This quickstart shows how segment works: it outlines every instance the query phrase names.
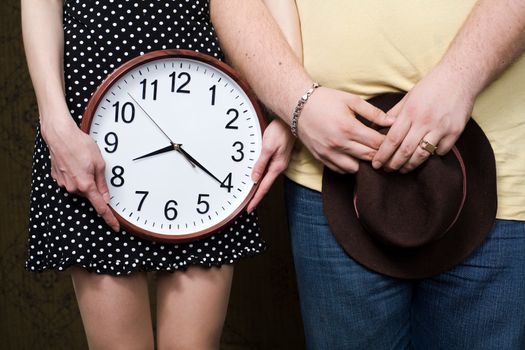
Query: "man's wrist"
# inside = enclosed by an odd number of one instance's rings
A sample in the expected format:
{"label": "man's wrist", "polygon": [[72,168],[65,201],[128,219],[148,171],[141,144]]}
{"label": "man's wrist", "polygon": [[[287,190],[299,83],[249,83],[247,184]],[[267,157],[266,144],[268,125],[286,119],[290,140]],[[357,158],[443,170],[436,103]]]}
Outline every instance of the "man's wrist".
{"label": "man's wrist", "polygon": [[463,67],[460,63],[449,61],[442,61],[434,68],[433,72],[449,85],[451,89],[462,95],[466,99],[474,101],[485,87],[486,81],[483,74],[480,70],[473,67]]}
{"label": "man's wrist", "polygon": [[314,82],[308,90],[301,96],[296,105],[292,114],[290,125],[290,129],[292,134],[296,137],[298,136],[298,121],[304,107],[308,101],[310,97],[320,85],[318,83]]}

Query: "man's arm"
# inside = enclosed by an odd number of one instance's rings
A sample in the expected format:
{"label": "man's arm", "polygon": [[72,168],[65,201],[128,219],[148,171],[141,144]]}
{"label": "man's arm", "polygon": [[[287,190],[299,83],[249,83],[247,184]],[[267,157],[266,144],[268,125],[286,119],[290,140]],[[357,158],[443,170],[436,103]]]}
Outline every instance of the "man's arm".
{"label": "man's arm", "polygon": [[[246,78],[262,102],[286,122],[290,124],[292,112],[300,97],[312,86],[313,80],[309,77],[285,40],[275,22],[261,0],[210,0],[211,18],[229,62]],[[322,87],[313,94],[304,108],[298,123],[298,136],[314,156],[335,171],[342,172],[355,172],[358,168],[357,158],[371,160],[385,137],[360,123],[355,117],[355,112],[380,125],[390,125],[393,120],[388,120],[383,112],[354,95]]]}
{"label": "man's arm", "polygon": [[525,2],[521,0],[479,0],[447,51],[440,64],[449,66],[451,70],[461,77],[465,86],[477,96],[486,87],[525,51]]}
{"label": "man's arm", "polygon": [[407,96],[389,113],[398,117],[373,161],[374,167],[378,168],[382,166],[393,170],[400,169],[404,172],[412,170],[428,158],[429,153],[418,146],[420,141],[424,139],[434,145],[438,145],[437,153],[442,155],[447,153],[459,137],[470,117],[474,102],[478,95],[514,61],[525,51],[525,0],[480,0],[475,6],[438,65],[406,95]]}
{"label": "man's arm", "polygon": [[[273,120],[266,129],[263,136],[263,146],[259,157],[252,171],[252,178],[254,182],[259,183],[257,190],[253,198],[247,207],[247,211],[251,213],[270,189],[275,180],[288,166],[295,140],[288,125],[282,120],[278,118]],[[296,56],[302,61],[302,44],[299,19],[296,5],[294,0],[262,0],[273,17]]]}
{"label": "man's arm", "polygon": [[210,0],[210,7],[211,18],[220,40],[221,47],[224,51],[230,64],[240,71],[254,89],[264,104],[290,124],[291,113],[300,97],[312,85],[313,81],[296,58],[262,0]]}
{"label": "man's arm", "polygon": [[280,29],[295,55],[296,55],[302,63],[303,60],[303,55],[302,40],[299,16],[295,0],[263,0],[263,1]]}

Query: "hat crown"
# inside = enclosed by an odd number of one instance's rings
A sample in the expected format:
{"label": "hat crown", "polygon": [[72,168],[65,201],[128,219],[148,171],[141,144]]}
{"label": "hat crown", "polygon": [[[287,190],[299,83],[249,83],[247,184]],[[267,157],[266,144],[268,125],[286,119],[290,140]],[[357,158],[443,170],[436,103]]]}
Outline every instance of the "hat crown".
{"label": "hat crown", "polygon": [[431,157],[421,166],[408,174],[390,173],[373,169],[369,163],[361,163],[359,171],[356,176],[354,206],[361,224],[369,234],[383,244],[399,248],[413,248],[420,247],[439,239],[445,235],[457,220],[463,206],[466,194],[466,180],[463,161],[458,151],[454,150],[443,157]]}

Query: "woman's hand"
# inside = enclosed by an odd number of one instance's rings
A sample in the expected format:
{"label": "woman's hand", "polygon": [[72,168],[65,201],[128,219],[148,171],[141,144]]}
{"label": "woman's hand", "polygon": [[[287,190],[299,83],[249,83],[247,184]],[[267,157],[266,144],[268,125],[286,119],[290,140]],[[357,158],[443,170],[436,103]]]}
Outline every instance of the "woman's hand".
{"label": "woman's hand", "polygon": [[266,194],[277,177],[281,173],[287,168],[295,139],[291,133],[289,127],[281,120],[275,119],[269,124],[264,133],[261,154],[254,167],[252,174],[252,180],[257,183],[260,183],[258,188],[254,196],[247,207],[248,213],[252,212]]}
{"label": "woman's hand", "polygon": [[472,111],[475,95],[468,92],[469,90],[461,87],[452,73],[438,66],[428,76],[422,79],[388,114],[397,117],[395,122],[389,131],[384,142],[374,158],[373,163],[374,168],[384,167],[388,171],[400,170],[403,174],[414,169],[428,159],[431,153],[420,146],[420,142],[425,141],[438,148],[434,151],[439,155],[444,155],[451,149],[463,131]]}
{"label": "woman's hand", "polygon": [[109,198],[109,190],[105,180],[105,163],[99,149],[91,137],[83,132],[77,127],[69,113],[59,118],[55,116],[51,125],[42,125],[42,135],[48,146],[51,158],[51,175],[57,182],[59,186],[64,188],[69,192],[86,197],[91,203],[96,211],[114,231],[119,231],[120,225],[108,206]]}
{"label": "woman's hand", "polygon": [[331,169],[339,173],[356,173],[359,166],[358,159],[371,161],[384,140],[384,136],[375,130],[368,127],[355,118],[357,113],[377,125],[388,127],[395,121],[382,111],[355,95],[331,89],[320,87],[310,98],[306,104],[298,121],[298,136],[314,157],[322,162]]}

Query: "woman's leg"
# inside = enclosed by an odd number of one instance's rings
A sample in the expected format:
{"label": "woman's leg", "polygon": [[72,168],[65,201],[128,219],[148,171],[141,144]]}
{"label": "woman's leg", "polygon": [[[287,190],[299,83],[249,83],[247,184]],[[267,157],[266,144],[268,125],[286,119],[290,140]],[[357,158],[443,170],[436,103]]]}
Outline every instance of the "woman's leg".
{"label": "woman's leg", "polygon": [[146,273],[137,273],[129,276],[119,277],[90,273],[83,269],[75,267],[71,269],[71,273],[75,291],[90,350],[116,350],[120,349],[131,350],[135,349],[139,350],[153,349],[154,345]]}
{"label": "woman's leg", "polygon": [[221,334],[227,310],[233,271],[233,265],[224,265],[220,268],[204,268],[195,266],[189,268],[184,272],[166,273],[159,273],[157,281],[157,322],[158,350],[168,349],[173,350],[186,349],[191,350],[196,349],[203,350],[219,348]]}

